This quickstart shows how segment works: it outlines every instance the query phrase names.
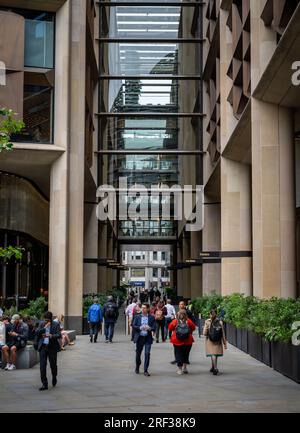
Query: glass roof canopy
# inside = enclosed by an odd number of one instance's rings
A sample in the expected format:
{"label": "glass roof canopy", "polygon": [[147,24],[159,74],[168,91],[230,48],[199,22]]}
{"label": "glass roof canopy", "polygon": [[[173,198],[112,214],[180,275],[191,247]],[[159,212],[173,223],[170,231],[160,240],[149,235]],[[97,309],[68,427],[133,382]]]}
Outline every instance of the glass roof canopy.
{"label": "glass roof canopy", "polygon": [[115,26],[110,28],[109,37],[118,38],[126,37],[147,38],[151,39],[156,38],[178,38],[180,20],[181,12],[181,8],[177,7],[148,7],[139,6],[134,8],[117,6],[113,15],[113,19],[115,19]]}
{"label": "glass roof canopy", "polygon": [[[195,156],[180,156],[184,138],[183,131],[189,130],[189,140],[184,145],[193,149],[199,149],[202,122],[197,103],[197,93],[200,88],[201,51],[200,36],[200,29],[197,24],[201,7],[195,2],[186,7],[173,5],[174,1],[151,0],[151,6],[140,0],[132,1],[126,6],[127,0],[118,0],[104,3],[100,1],[101,24],[100,47],[100,104],[99,108],[100,152],[108,149],[116,153],[104,154],[109,184],[115,184],[120,176],[126,176],[129,184],[144,184],[150,186],[159,183],[171,185],[180,183],[180,172],[183,166],[193,167],[196,162]],[[158,220],[138,223],[142,227],[135,227],[131,221],[123,222],[119,227],[121,237],[155,237],[176,236],[176,221],[164,222],[159,215]],[[134,155],[131,151],[157,151],[157,154]],[[178,154],[164,154],[159,152],[170,151],[176,149]],[[124,151],[123,155],[116,152]]]}

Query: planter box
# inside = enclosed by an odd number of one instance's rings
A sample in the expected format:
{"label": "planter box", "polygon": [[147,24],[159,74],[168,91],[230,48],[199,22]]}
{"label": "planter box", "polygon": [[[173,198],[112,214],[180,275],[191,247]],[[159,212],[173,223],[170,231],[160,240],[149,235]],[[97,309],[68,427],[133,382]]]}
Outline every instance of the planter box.
{"label": "planter box", "polygon": [[248,353],[253,357],[261,362],[263,362],[262,343],[262,339],[261,335],[255,333],[250,331],[248,331]]}
{"label": "planter box", "polygon": [[83,318],[82,321],[82,334],[85,335],[89,335],[89,327],[88,323],[87,318]]}
{"label": "planter box", "polygon": [[226,337],[229,343],[235,346],[237,346],[237,328],[233,325],[230,323],[226,323]]}
{"label": "planter box", "polygon": [[275,370],[288,377],[295,381],[295,382],[300,383],[300,346],[293,346],[291,343],[273,342],[271,343],[272,357],[272,365]]}
{"label": "planter box", "polygon": [[272,367],[272,358],[271,343],[263,338],[262,339],[262,359],[263,363],[270,367]]}
{"label": "planter box", "polygon": [[241,329],[237,328],[237,348],[245,352],[246,353],[248,353],[248,331],[244,329]]}

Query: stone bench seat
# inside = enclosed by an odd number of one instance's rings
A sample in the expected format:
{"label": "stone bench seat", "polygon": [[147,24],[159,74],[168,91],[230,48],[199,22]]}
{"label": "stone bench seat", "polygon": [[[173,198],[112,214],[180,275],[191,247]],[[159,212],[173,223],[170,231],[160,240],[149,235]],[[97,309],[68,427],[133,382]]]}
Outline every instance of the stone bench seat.
{"label": "stone bench seat", "polygon": [[36,365],[39,361],[39,353],[34,349],[33,345],[29,343],[30,344],[27,344],[25,348],[18,351],[17,354],[17,359],[16,368],[19,369],[27,369],[31,368]]}
{"label": "stone bench seat", "polygon": [[[17,354],[17,361],[16,365],[17,369],[27,369],[31,368],[36,365],[39,361],[39,352],[34,349],[33,344],[32,342],[28,342],[25,348],[18,351]],[[65,330],[68,334],[70,341],[73,342],[76,338],[76,331],[74,330]]]}
{"label": "stone bench seat", "polygon": [[66,331],[71,342],[74,342],[76,339],[76,331],[74,330],[66,330]]}

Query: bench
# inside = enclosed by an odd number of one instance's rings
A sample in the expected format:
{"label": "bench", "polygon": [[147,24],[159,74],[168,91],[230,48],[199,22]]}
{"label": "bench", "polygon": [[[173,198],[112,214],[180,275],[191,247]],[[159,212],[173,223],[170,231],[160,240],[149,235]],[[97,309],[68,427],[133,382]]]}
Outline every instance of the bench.
{"label": "bench", "polygon": [[[39,361],[39,352],[34,349],[33,345],[30,341],[24,349],[19,350],[17,353],[17,359],[16,368],[19,369],[27,369],[31,368],[36,365]],[[76,338],[76,331],[74,330],[67,330],[68,335],[71,342],[73,342]]]}
{"label": "bench", "polygon": [[16,368],[19,369],[27,369],[31,368],[36,365],[39,361],[39,353],[34,349],[33,345],[29,344],[27,344],[27,346],[23,349],[19,350],[17,353],[17,359]]}
{"label": "bench", "polygon": [[71,343],[72,342],[75,340],[76,340],[76,330],[66,330],[67,333]]}

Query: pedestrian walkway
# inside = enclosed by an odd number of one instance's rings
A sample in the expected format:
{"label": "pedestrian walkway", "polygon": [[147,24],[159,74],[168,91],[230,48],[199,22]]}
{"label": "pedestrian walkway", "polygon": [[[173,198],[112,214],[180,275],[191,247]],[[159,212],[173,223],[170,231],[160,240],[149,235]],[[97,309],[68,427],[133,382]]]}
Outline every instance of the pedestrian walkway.
{"label": "pedestrian walkway", "polygon": [[19,370],[12,372],[0,371],[0,412],[116,412],[131,413],[144,412],[157,413],[166,412],[170,413],[207,412],[300,412],[300,386],[292,381],[231,346],[219,366],[222,373],[216,377],[209,373],[210,364],[204,354],[204,337],[200,341],[195,332],[196,343],[191,353],[191,365],[189,369],[189,375],[181,376],[176,375],[176,366],[169,365],[173,358],[173,348],[169,342],[165,343],[153,344],[150,369],[151,374],[149,378],[134,373],[134,345],[123,334],[116,334],[114,344],[105,344],[103,335],[96,344],[90,344],[88,336],[77,336],[76,345],[59,354],[59,369],[58,384],[56,388],[42,393],[38,391],[40,385],[39,365],[30,370]]}

